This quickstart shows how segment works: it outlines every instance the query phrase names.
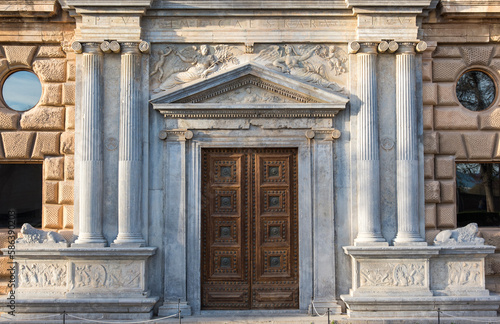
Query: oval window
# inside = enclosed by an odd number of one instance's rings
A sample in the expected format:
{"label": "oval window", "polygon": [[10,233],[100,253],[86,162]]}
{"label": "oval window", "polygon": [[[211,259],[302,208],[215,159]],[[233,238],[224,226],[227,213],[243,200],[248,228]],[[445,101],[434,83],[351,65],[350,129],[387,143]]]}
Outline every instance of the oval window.
{"label": "oval window", "polygon": [[457,97],[460,103],[466,108],[472,111],[481,111],[490,107],[494,101],[496,96],[496,89],[494,80],[487,74],[481,71],[473,70],[464,73],[457,82],[456,91]]}
{"label": "oval window", "polygon": [[25,111],[34,107],[40,99],[42,92],[42,87],[39,79],[33,72],[25,71],[18,71],[9,75],[2,85],[2,94],[3,100],[8,107],[17,111]]}

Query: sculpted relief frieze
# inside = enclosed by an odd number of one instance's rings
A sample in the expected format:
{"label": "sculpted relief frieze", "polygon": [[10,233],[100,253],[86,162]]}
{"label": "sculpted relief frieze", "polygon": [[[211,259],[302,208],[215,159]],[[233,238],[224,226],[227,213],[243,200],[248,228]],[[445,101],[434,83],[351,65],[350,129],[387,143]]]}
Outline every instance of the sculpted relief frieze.
{"label": "sculpted relief frieze", "polygon": [[141,274],[142,276],[141,265],[138,263],[134,262],[124,264],[118,263],[80,264],[74,264],[75,270],[74,288],[113,288],[117,289],[130,288],[141,288]]}
{"label": "sculpted relief frieze", "polygon": [[362,263],[360,270],[360,287],[378,287],[382,286],[405,287],[424,287],[425,283],[425,268],[423,264],[409,263]]}
{"label": "sculpted relief frieze", "polygon": [[66,264],[36,263],[38,264],[20,264],[18,277],[19,283],[19,287],[24,288],[35,288],[58,287],[62,287],[66,286],[67,280],[67,268]]}
{"label": "sculpted relief frieze", "polygon": [[[265,45],[255,46],[255,53],[245,53],[244,46],[214,45],[189,46],[179,45],[154,45],[150,74],[150,89],[155,93],[166,91],[174,91],[184,85],[211,77],[229,69],[243,64],[252,63],[292,78],[324,89],[331,92],[344,93],[348,69],[347,52],[343,47],[336,45],[313,45],[287,44],[285,45]],[[241,102],[281,103],[286,102],[286,98],[281,96],[267,95],[253,87],[247,87],[237,93],[233,93],[234,97],[227,93],[225,99]]]}
{"label": "sculpted relief frieze", "polygon": [[448,262],[448,284],[451,286],[481,286],[482,271],[481,262]]}

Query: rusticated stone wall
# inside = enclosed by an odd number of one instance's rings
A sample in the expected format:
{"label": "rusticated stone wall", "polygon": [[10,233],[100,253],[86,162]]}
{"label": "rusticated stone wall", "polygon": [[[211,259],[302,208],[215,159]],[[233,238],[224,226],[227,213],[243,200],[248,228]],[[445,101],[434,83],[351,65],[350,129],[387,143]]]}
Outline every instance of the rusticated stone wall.
{"label": "rusticated stone wall", "polygon": [[[457,227],[456,194],[456,162],[500,162],[500,143],[499,139],[500,121],[500,109],[497,98],[492,107],[484,111],[476,112],[464,108],[459,102],[456,95],[456,83],[463,72],[475,68],[488,72],[494,79],[498,90],[500,71],[500,46],[492,43],[483,45],[474,44],[454,45],[440,45],[425,54],[423,60],[423,109],[425,169],[425,198],[426,236],[429,244],[441,229]],[[500,249],[486,259],[486,268],[489,284],[487,288],[493,291],[500,291]],[[500,236],[499,228],[480,229],[487,243],[500,248]]]}

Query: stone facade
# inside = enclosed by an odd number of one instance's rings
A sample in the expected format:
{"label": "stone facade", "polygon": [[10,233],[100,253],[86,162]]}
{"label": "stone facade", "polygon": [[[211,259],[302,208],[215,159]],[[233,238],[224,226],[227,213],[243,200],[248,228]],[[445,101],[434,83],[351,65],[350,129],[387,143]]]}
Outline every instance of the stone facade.
{"label": "stone facade", "polygon": [[[218,148],[297,148],[298,197],[290,198],[298,207],[298,307],[301,311],[346,312],[352,317],[432,316],[435,305],[458,316],[495,316],[500,298],[489,292],[500,292],[500,252],[495,254],[500,228],[479,228],[486,245],[432,245],[440,230],[457,228],[456,162],[500,162],[498,95],[491,108],[478,112],[465,109],[456,98],[456,84],[462,73],[473,68],[488,72],[498,86],[500,62],[499,26],[492,21],[500,11],[497,5],[464,0],[387,1],[376,7],[365,1],[267,1],[265,10],[255,1],[138,1],[36,0],[28,5],[16,0],[0,8],[0,83],[14,70],[32,70],[42,82],[42,96],[37,106],[25,112],[15,112],[0,99],[0,162],[43,163],[43,229],[60,232],[71,246],[16,245],[18,313],[26,317],[63,311],[85,316],[91,309],[81,305],[98,298],[91,318],[148,319],[152,314],[169,315],[181,308],[183,314],[199,314],[206,306],[201,291],[201,273],[210,267],[202,262],[201,232],[208,230],[203,220],[204,192],[201,183],[206,176],[200,162],[203,150]],[[0,248],[8,247],[7,234],[0,234]],[[267,206],[267,196],[256,206]],[[9,272],[0,271],[5,282]]]}

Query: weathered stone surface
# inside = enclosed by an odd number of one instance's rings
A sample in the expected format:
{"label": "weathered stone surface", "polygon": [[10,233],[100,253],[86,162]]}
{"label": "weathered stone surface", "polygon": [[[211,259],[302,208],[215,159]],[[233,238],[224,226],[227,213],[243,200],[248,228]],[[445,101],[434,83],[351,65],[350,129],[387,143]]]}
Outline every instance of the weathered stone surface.
{"label": "weathered stone surface", "polygon": [[36,57],[39,58],[65,58],[66,54],[62,51],[62,47],[59,45],[41,45],[39,49],[38,53]]}
{"label": "weathered stone surface", "polygon": [[493,154],[494,147],[496,139],[496,132],[477,132],[475,133],[467,133],[463,134],[466,145],[469,158],[486,159],[491,159]]}
{"label": "weathered stone surface", "polygon": [[0,256],[0,277],[5,277],[10,275],[10,271],[9,268],[12,264],[12,260],[6,255],[4,256]]}
{"label": "weathered stone surface", "polygon": [[478,129],[478,122],[477,113],[465,109],[460,107],[454,107],[450,108],[438,108],[434,109],[434,123],[435,129],[444,130],[473,130]]}
{"label": "weathered stone surface", "polygon": [[496,275],[500,274],[500,256],[499,254],[495,254],[493,255],[488,255],[485,260],[485,269],[486,275]]}
{"label": "weathered stone surface", "polygon": [[455,204],[438,204],[437,207],[437,212],[438,228],[452,228],[456,227],[456,209]]}
{"label": "weathered stone surface", "polygon": [[3,232],[1,233],[0,234],[0,249],[6,248],[8,247],[10,243],[9,242],[9,236],[8,232]]}
{"label": "weathered stone surface", "polygon": [[68,105],[74,105],[75,103],[75,83],[73,82],[68,82],[63,85],[63,104]]}
{"label": "weathered stone surface", "polygon": [[493,50],[493,46],[489,45],[484,45],[482,46],[477,44],[472,46],[462,46],[460,49],[464,62],[467,66],[476,65],[488,66],[492,57]]}
{"label": "weathered stone surface", "polygon": [[439,203],[440,201],[440,185],[438,181],[425,181],[425,202],[428,203]]}
{"label": "weathered stone surface", "polygon": [[422,77],[423,81],[432,81],[432,61],[430,60],[426,60],[422,62]]}
{"label": "weathered stone surface", "polygon": [[434,110],[433,106],[424,106],[423,109],[423,128],[426,130],[432,130],[433,128],[433,118]]}
{"label": "weathered stone surface", "polygon": [[455,200],[455,181],[441,181],[440,184],[441,202],[444,203],[453,203]]}
{"label": "weathered stone surface", "polygon": [[57,204],[58,202],[58,183],[60,182],[54,181],[45,181],[44,184],[44,191],[43,189],[44,196],[44,200],[43,198],[44,203],[49,204]]}
{"label": "weathered stone surface", "polygon": [[62,82],[66,81],[66,60],[62,59],[50,59],[46,60],[36,60],[33,64],[33,69],[42,81],[47,82]]}
{"label": "weathered stone surface", "polygon": [[62,206],[58,205],[44,205],[43,207],[43,211],[42,224],[43,228],[57,229],[62,228]]}
{"label": "weathered stone surface", "polygon": [[500,250],[500,232],[495,228],[482,228],[480,231],[480,236],[484,238],[485,240],[485,244],[495,246],[497,247],[497,251]]}
{"label": "weathered stone surface", "polygon": [[499,130],[500,128],[500,109],[496,108],[498,109],[489,109],[479,115],[480,124],[480,128],[483,130]]}
{"label": "weathered stone surface", "polygon": [[[58,233],[62,235],[66,240],[67,242],[72,243],[74,242],[75,238],[75,236],[72,229],[68,229],[70,230],[59,230]],[[71,206],[64,206],[64,208],[69,207],[73,207]],[[64,211],[63,212],[64,214]],[[64,223],[64,220],[63,221]]]}
{"label": "weathered stone surface", "polygon": [[439,145],[441,154],[448,154],[453,155],[457,158],[467,158],[465,147],[461,133],[453,132],[439,132]]}
{"label": "weathered stone surface", "polygon": [[63,227],[65,228],[72,229],[74,225],[74,208],[73,206],[65,205],[63,208]]}
{"label": "weathered stone surface", "polygon": [[3,143],[4,153],[6,158],[29,158],[32,149],[35,132],[2,132],[1,134]]}
{"label": "weathered stone surface", "polygon": [[435,82],[439,81],[444,82],[455,82],[458,78],[460,72],[467,67],[461,59],[438,59],[433,61],[433,81]]}
{"label": "weathered stone surface", "polygon": [[423,90],[422,88],[423,96],[423,104],[426,105],[436,105],[437,103],[437,84],[433,83],[427,82],[423,84]]}
{"label": "weathered stone surface", "polygon": [[75,147],[74,138],[74,132],[65,132],[61,134],[61,152],[65,154],[74,154]]}
{"label": "weathered stone surface", "polygon": [[18,122],[20,114],[9,109],[5,108],[0,108],[0,129],[5,130],[13,130],[17,129]]}
{"label": "weathered stone surface", "polygon": [[34,54],[38,46],[15,46],[9,45],[7,46],[3,46],[4,51],[10,67],[11,69],[15,67],[30,67],[31,65]]}
{"label": "weathered stone surface", "polygon": [[435,175],[436,179],[451,179],[455,177],[455,164],[454,162],[455,160],[453,156],[436,156],[435,159]]}
{"label": "weathered stone surface", "polygon": [[75,127],[75,107],[73,106],[66,106],[66,129],[74,129]]}
{"label": "weathered stone surface", "polygon": [[426,229],[425,234],[425,238],[426,242],[430,245],[433,244],[434,239],[436,235],[441,231],[437,229]]}
{"label": "weathered stone surface", "polygon": [[434,155],[425,155],[424,158],[424,178],[427,179],[433,179],[434,175]]}
{"label": "weathered stone surface", "polygon": [[46,155],[59,155],[59,142],[60,132],[37,132],[36,135],[35,144],[33,149],[32,158],[42,158]]}
{"label": "weathered stone surface", "polygon": [[461,53],[458,47],[456,46],[451,46],[441,45],[437,47],[432,56],[435,58],[459,58],[461,57]]}
{"label": "weathered stone surface", "polygon": [[439,149],[438,142],[438,133],[434,132],[425,132],[423,138],[424,136],[424,153],[438,153]]}
{"label": "weathered stone surface", "polygon": [[438,99],[438,103],[439,105],[448,106],[455,106],[459,104],[459,103],[456,97],[455,83],[441,83],[439,84],[438,85],[438,93],[437,95]]}
{"label": "weathered stone surface", "polygon": [[74,185],[73,181],[64,181],[59,183],[59,204],[73,204],[74,196]]}
{"label": "weathered stone surface", "polygon": [[28,111],[22,115],[20,124],[22,129],[43,130],[64,130],[64,116],[65,112],[63,107],[48,107],[38,106]]}
{"label": "weathered stone surface", "polygon": [[432,203],[426,203],[425,206],[425,227],[428,228],[436,228],[437,224],[436,211],[436,204]]}
{"label": "weathered stone surface", "polygon": [[0,75],[7,71],[8,69],[8,61],[5,59],[0,59]]}
{"label": "weathered stone surface", "polygon": [[44,160],[44,175],[46,180],[63,180],[64,168],[64,158],[62,157],[46,157]]}
{"label": "weathered stone surface", "polygon": [[62,99],[62,85],[60,84],[53,84],[49,83],[43,85],[43,94],[41,99],[40,104],[44,105],[53,106],[57,106],[62,104],[61,97]]}
{"label": "weathered stone surface", "polygon": [[66,155],[64,161],[64,169],[65,179],[68,180],[73,180],[74,178],[74,156],[72,155]]}
{"label": "weathered stone surface", "polygon": [[70,81],[75,81],[76,75],[76,66],[74,61],[68,61],[67,64],[67,80]]}

